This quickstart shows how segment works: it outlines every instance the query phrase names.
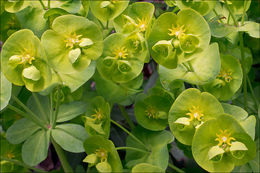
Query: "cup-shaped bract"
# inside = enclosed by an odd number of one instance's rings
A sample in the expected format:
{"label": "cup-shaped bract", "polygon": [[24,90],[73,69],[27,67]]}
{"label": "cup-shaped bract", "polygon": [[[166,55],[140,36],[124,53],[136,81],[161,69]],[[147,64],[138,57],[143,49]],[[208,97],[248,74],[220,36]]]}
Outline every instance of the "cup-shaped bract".
{"label": "cup-shaped bract", "polygon": [[118,32],[107,37],[104,41],[104,50],[102,56],[98,60],[97,67],[98,71],[102,77],[106,79],[111,80],[117,83],[125,83],[137,77],[141,73],[147,53],[147,46],[146,42],[140,34],[136,33],[132,35],[127,36]]}
{"label": "cup-shaped bract", "polygon": [[175,69],[169,69],[160,65],[158,70],[160,77],[161,82],[165,85],[166,84],[179,79],[189,83],[198,85],[202,85],[214,80],[216,78],[220,71],[221,63],[219,52],[218,43],[214,43],[212,44],[206,48],[206,50],[199,54],[194,55],[194,58],[189,61],[183,63],[178,65],[179,66]]}
{"label": "cup-shaped bract", "polygon": [[93,98],[88,106],[87,110],[84,117],[83,116],[85,123],[85,128],[89,135],[93,136],[94,135],[100,135],[105,137],[108,138],[110,133],[110,107],[109,103],[105,101],[103,97],[99,96]]}
{"label": "cup-shaped bract", "polygon": [[149,30],[151,24],[151,20],[153,16],[154,12],[154,6],[152,3],[144,2],[137,2],[128,6],[127,8],[121,15],[114,19],[114,25],[117,32],[126,33],[137,32],[148,33],[145,31]]}
{"label": "cup-shaped bract", "polygon": [[91,164],[89,165],[90,167],[95,166],[99,173],[100,172],[121,172],[124,170],[123,169],[120,158],[118,154],[112,141],[108,140],[101,136],[97,135],[87,138],[84,143],[84,147],[87,154],[88,154],[86,158],[82,161]]}
{"label": "cup-shaped bract", "polygon": [[223,114],[216,119],[212,119],[204,123],[196,132],[193,139],[192,146],[192,153],[195,160],[202,168],[210,172],[231,172],[236,165],[242,165],[253,159],[255,155],[256,149],[255,143],[252,139],[244,130],[235,118],[227,114]]}
{"label": "cup-shaped bract", "polygon": [[201,92],[197,89],[192,88],[184,91],[177,97],[170,110],[168,118],[170,129],[177,140],[186,145],[191,145],[193,137],[195,132],[202,124],[211,119],[215,118],[224,113],[224,111],[221,105],[216,98],[212,95],[206,92]]}
{"label": "cup-shaped bract", "polygon": [[96,87],[98,94],[103,96],[106,100],[113,104],[114,103],[119,103],[122,105],[129,105],[133,103],[135,98],[135,95],[143,90],[138,89],[142,86],[143,80],[143,75],[141,74],[136,78],[126,83],[119,84],[114,82],[113,81],[102,78],[97,72],[94,77],[95,83],[96,83]]}
{"label": "cup-shaped bract", "polygon": [[216,79],[209,83],[204,86],[205,90],[209,92],[219,99],[225,101],[231,99],[234,94],[238,91],[242,83],[242,77],[243,77],[241,65],[238,59],[230,55],[221,55],[221,69],[219,74],[216,78]]}
{"label": "cup-shaped bract", "polygon": [[176,6],[177,6],[181,9],[191,8],[195,10],[200,13],[200,14],[204,16],[205,15],[207,14],[214,9],[216,2],[217,1],[207,0],[193,0],[189,1],[185,0],[177,0],[176,2],[175,0]]}
{"label": "cup-shaped bract", "polygon": [[207,23],[203,17],[199,13],[194,10],[190,9],[185,9],[180,11],[177,15],[171,12],[167,12],[161,15],[154,23],[148,40],[150,52],[154,60],[159,64],[171,69],[176,68],[178,64],[191,58],[191,56],[198,53],[204,51],[208,47],[210,40],[210,29]]}
{"label": "cup-shaped bract", "polygon": [[29,2],[25,0],[18,0],[14,1],[10,0],[2,0],[4,1],[0,3],[4,3],[5,7],[5,10],[8,12],[12,13],[16,13],[24,9],[29,5],[30,5],[30,2]]}
{"label": "cup-shaped bract", "polygon": [[21,86],[25,85],[27,89],[33,92],[38,92],[44,89],[48,84],[51,79],[51,72],[49,67],[47,63],[46,55],[42,46],[39,39],[36,37],[32,31],[27,29],[22,30],[18,31],[13,34],[8,38],[3,46],[1,54],[1,67],[2,71],[8,80],[14,84]]}
{"label": "cup-shaped bract", "polygon": [[102,1],[91,0],[90,3],[90,7],[91,11],[95,17],[99,19],[100,21],[105,22],[109,20],[111,20],[115,18],[121,14],[127,7],[129,3],[129,0],[123,0],[125,1],[117,0],[100,0]]}
{"label": "cup-shaped bract", "polygon": [[147,95],[143,94],[141,94],[136,98],[135,109],[135,116],[137,121],[141,126],[145,128],[153,131],[157,131],[164,130],[168,125],[168,113],[173,102],[174,101],[172,97],[167,91],[162,89],[163,88],[156,88],[156,90],[159,94],[153,93]]}
{"label": "cup-shaped bract", "polygon": [[41,40],[46,52],[50,65],[57,71],[66,74],[71,74],[76,72],[85,70],[88,67],[92,60],[96,60],[102,53],[103,47],[103,38],[102,33],[98,27],[95,23],[83,17],[72,15],[64,15],[56,18],[53,22],[52,26],[52,30],[47,30],[42,36]]}

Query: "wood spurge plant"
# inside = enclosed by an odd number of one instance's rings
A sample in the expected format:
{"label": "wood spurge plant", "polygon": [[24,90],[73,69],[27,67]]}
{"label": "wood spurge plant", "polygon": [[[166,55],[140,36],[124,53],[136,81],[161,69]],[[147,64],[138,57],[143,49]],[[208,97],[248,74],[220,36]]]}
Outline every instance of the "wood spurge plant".
{"label": "wood spurge plant", "polygon": [[195,172],[260,172],[259,162],[260,74],[260,48],[259,1],[246,0],[94,0],[0,0],[0,60],[1,66],[0,115],[0,172],[7,172],[104,173],[117,173],[130,172],[134,173]]}

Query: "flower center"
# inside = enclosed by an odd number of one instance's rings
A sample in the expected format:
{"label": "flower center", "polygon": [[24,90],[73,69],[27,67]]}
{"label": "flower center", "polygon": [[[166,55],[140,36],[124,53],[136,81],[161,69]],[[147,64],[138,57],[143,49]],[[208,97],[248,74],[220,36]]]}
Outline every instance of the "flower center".
{"label": "flower center", "polygon": [[158,119],[157,111],[154,109],[150,107],[149,106],[145,112],[146,116],[148,116],[148,118]]}
{"label": "flower center", "polygon": [[95,114],[91,115],[92,116],[94,121],[98,120],[98,121],[102,120],[103,117],[102,112],[100,109],[96,109],[98,110],[95,110]]}
{"label": "flower center", "polygon": [[223,80],[228,83],[231,82],[232,78],[232,72],[228,70],[221,69],[221,70],[218,76],[217,77]]}
{"label": "flower center", "polygon": [[13,153],[9,152],[6,154],[6,157],[9,159],[13,159],[15,157]]}
{"label": "flower center", "polygon": [[127,49],[124,47],[119,47],[121,48],[116,48],[113,52],[113,53],[115,56],[115,58],[119,59],[123,59],[127,58],[128,52],[127,54]]}
{"label": "flower center", "polygon": [[71,34],[64,36],[66,37],[65,44],[66,42],[66,47],[70,47],[72,49],[73,48],[75,44],[80,43],[80,42],[79,38],[83,35],[76,35],[75,31],[73,34]]}
{"label": "flower center", "polygon": [[231,134],[232,133],[228,132],[228,130],[220,130],[220,133],[215,135],[218,137],[214,140],[219,142],[218,145],[219,146],[223,148],[224,150],[227,146],[231,146],[231,141],[236,139],[230,136]]}
{"label": "flower center", "polygon": [[102,162],[106,162],[107,160],[108,154],[106,150],[104,149],[97,149],[96,152],[95,151],[97,157],[100,158],[101,163]]}
{"label": "flower center", "polygon": [[147,19],[145,18],[142,19],[138,18],[137,20],[138,22],[137,27],[141,30],[139,31],[144,32],[146,30],[147,24]]}
{"label": "flower center", "polygon": [[171,33],[167,33],[171,36],[174,36],[178,38],[179,40],[181,36],[185,34],[186,30],[184,27],[184,25],[180,26],[178,23],[177,26],[173,25],[172,24],[172,28],[168,29],[170,32]]}
{"label": "flower center", "polygon": [[200,110],[198,106],[192,106],[192,108],[188,110],[191,112],[185,114],[191,117],[190,118],[189,121],[193,121],[194,119],[199,121],[203,121],[201,119],[204,115],[201,110]]}

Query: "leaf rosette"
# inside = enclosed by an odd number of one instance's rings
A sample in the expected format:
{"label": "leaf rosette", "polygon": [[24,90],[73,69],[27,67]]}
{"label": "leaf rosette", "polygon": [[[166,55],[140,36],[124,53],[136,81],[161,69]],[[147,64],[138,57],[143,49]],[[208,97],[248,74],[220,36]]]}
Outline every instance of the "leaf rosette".
{"label": "leaf rosette", "polygon": [[212,95],[206,92],[201,92],[197,89],[190,88],[184,91],[178,96],[170,109],[168,118],[170,129],[177,140],[186,145],[191,145],[193,137],[195,132],[202,124],[211,119],[215,118],[224,113],[224,111],[221,105],[216,98]]}
{"label": "leaf rosette", "polygon": [[104,22],[111,20],[120,15],[127,7],[129,3],[129,0],[119,1],[121,0],[103,0],[101,1],[90,1],[90,8],[94,16],[100,20]]}
{"label": "leaf rosette", "polygon": [[97,67],[98,71],[102,77],[108,80],[111,80],[117,83],[125,83],[137,77],[141,72],[143,68],[144,62],[147,55],[147,46],[146,42],[142,36],[138,33],[127,36],[120,33],[116,33],[111,35],[104,40],[104,50],[102,56],[98,59],[97,63]]}
{"label": "leaf rosette", "polygon": [[241,65],[239,61],[234,57],[230,55],[221,55],[221,68],[220,72],[216,78],[216,79],[209,83],[204,86],[205,90],[209,92],[219,99],[225,101],[231,99],[234,94],[238,91],[242,83],[242,77],[243,77]]}
{"label": "leaf rosette", "polygon": [[128,6],[127,8],[121,15],[114,19],[114,26],[117,32],[120,32],[125,34],[128,33],[135,32],[139,32],[147,34],[148,33],[147,30],[150,30],[151,21],[154,13],[154,5],[150,3],[144,2],[137,2]]}
{"label": "leaf rosette", "polygon": [[149,48],[152,56],[155,61],[164,67],[172,69],[177,67],[177,65],[181,63],[189,60],[193,58],[192,55],[202,52],[208,47],[210,40],[210,30],[208,24],[200,14],[194,10],[190,9],[185,9],[180,11],[177,15],[171,12],[167,12],[161,15],[155,22],[152,28],[149,38],[148,37]]}
{"label": "leaf rosette", "polygon": [[256,146],[254,142],[251,137],[247,134],[238,122],[231,116],[227,114],[223,114],[216,119],[212,119],[204,123],[196,132],[193,139],[192,146],[192,150],[193,156],[196,162],[204,169],[210,172],[231,172],[235,166],[244,164],[253,159],[255,155],[256,150]]}
{"label": "leaf rosette", "polygon": [[33,92],[37,92],[43,90],[48,84],[51,79],[51,72],[47,64],[47,60],[46,55],[42,46],[39,39],[34,35],[32,31],[27,29],[22,30],[18,31],[13,34],[8,38],[3,46],[1,54],[1,65],[2,71],[7,79],[11,82],[16,85],[21,86],[25,85],[27,89]]}
{"label": "leaf rosette", "polygon": [[[95,169],[99,172],[122,172],[123,170],[120,158],[118,154],[112,141],[108,140],[101,136],[97,135],[87,138],[84,143],[84,147],[87,154],[88,154],[84,160],[82,161],[88,163],[89,163],[89,167],[91,167],[95,166],[94,170]],[[93,167],[91,170],[93,171]]]}
{"label": "leaf rosette", "polygon": [[71,74],[76,72],[85,70],[90,64],[92,60],[96,60],[102,53],[103,47],[103,40],[102,33],[98,27],[95,23],[83,17],[72,15],[64,15],[58,17],[53,21],[52,26],[52,30],[48,30],[44,32],[41,40],[47,55],[50,64],[55,70],[64,74]]}
{"label": "leaf rosette", "polygon": [[174,101],[170,93],[169,93],[165,90],[161,88],[153,88],[154,92],[151,91],[148,95],[142,94],[138,95],[136,99],[135,108],[135,114],[137,121],[141,126],[145,128],[153,131],[157,131],[164,130],[168,125],[168,113],[173,102]]}
{"label": "leaf rosette", "polygon": [[91,102],[88,106],[87,112],[86,112],[84,118],[83,116],[85,123],[85,128],[89,135],[100,135],[105,137],[108,138],[110,133],[110,107],[109,103],[105,101],[103,97],[99,96],[97,96],[91,100]]}

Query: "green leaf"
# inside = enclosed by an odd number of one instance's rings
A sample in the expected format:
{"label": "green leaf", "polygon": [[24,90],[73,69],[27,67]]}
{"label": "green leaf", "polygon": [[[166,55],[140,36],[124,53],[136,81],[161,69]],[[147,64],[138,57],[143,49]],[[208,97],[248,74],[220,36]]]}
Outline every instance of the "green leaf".
{"label": "green leaf", "polygon": [[260,34],[259,31],[260,24],[252,21],[247,21],[243,24],[245,25],[240,26],[238,30],[241,31],[243,31],[247,33],[252,37],[256,38],[260,38]]}
{"label": "green leaf", "polygon": [[178,6],[182,11],[182,9],[191,8],[195,10],[201,14],[201,15],[205,15],[207,14],[214,9],[216,2],[217,1],[198,1],[192,0],[194,1],[179,0],[175,0],[176,6]]}
{"label": "green leaf", "polygon": [[50,136],[50,131],[40,130],[26,140],[22,147],[22,156],[23,160],[27,165],[31,166],[35,166],[45,159],[46,159],[48,152]]}
{"label": "green leaf", "polygon": [[[219,53],[218,46],[215,42],[209,46],[206,50],[199,54],[193,55],[193,59],[190,62],[183,64],[179,64],[176,69],[168,69],[162,66],[159,66],[159,70],[158,70],[160,77],[161,82],[165,85],[170,85],[170,83],[174,81],[179,79],[192,84],[199,84],[197,85],[205,84],[209,82],[214,80],[218,74],[220,70],[220,57]],[[187,69],[189,63],[192,69]]]}
{"label": "green leaf", "polygon": [[[146,145],[149,151],[149,153],[145,153],[137,151],[129,150],[126,151],[126,163],[127,161],[126,167],[131,168],[140,163],[148,163],[159,167],[164,170],[167,168],[168,164],[169,155],[168,151],[167,144],[171,143],[174,139],[173,135],[168,131],[163,131],[155,132],[144,129],[142,127],[138,126],[132,131],[133,135],[134,135]],[[126,143],[127,148],[128,147],[132,147],[144,150],[146,150],[145,148],[138,143],[130,136],[128,136]]]}
{"label": "green leaf", "polygon": [[[61,76],[62,84],[69,87],[72,93],[73,92],[77,90],[77,89],[85,83],[93,76],[95,72],[96,63],[97,62],[93,61],[91,63],[84,71],[72,73],[70,74],[59,73],[60,78]],[[56,83],[56,81],[53,82]]]}
{"label": "green leaf", "polygon": [[99,19],[100,21],[105,22],[113,19],[119,15],[127,8],[129,1],[130,0],[120,1],[105,1],[101,0],[103,1],[90,1],[90,7],[91,11],[95,17]]}
{"label": "green leaf", "polygon": [[95,79],[97,92],[101,95],[107,100],[113,103],[121,103],[126,102],[126,104],[132,104],[130,103],[134,102],[134,95],[142,91],[138,88],[140,88],[142,84],[143,80],[143,75],[141,75],[134,79],[124,84],[118,84],[114,82],[103,78],[97,73],[96,74],[94,77]]}
{"label": "green leaf", "polygon": [[[19,22],[21,23],[22,28],[26,28],[32,30],[36,36],[37,35],[40,38],[43,33],[48,27],[47,20],[43,17],[45,12],[46,11],[41,8],[43,7],[38,8],[34,8],[30,6],[22,11],[16,13],[16,17],[17,17]],[[28,17],[29,16],[31,17]]]}
{"label": "green leaf", "polygon": [[51,134],[56,143],[60,145],[64,150],[75,153],[79,153],[84,151],[83,144],[83,143],[88,136],[88,135],[83,127],[79,125],[75,124],[60,124],[62,125],[57,125],[51,132]]}
{"label": "green leaf", "polygon": [[74,102],[71,102],[66,104],[62,104],[59,109],[59,112],[57,118],[57,122],[63,122],[68,121],[84,113],[87,109],[86,107],[87,107],[85,103],[83,102],[78,101]]}
{"label": "green leaf", "polygon": [[138,173],[142,172],[149,173],[147,172],[156,173],[154,172],[158,173],[162,173],[165,172],[163,169],[157,166],[152,165],[152,164],[145,163],[141,163],[136,165],[132,168],[132,173]]}
{"label": "green leaf", "polygon": [[11,97],[12,91],[12,85],[6,78],[2,72],[1,73],[1,78],[0,99],[1,103],[0,101],[0,111],[4,109],[8,104]]}
{"label": "green leaf", "polygon": [[221,103],[225,113],[235,116],[233,117],[239,121],[242,121],[246,119],[248,117],[248,113],[242,108],[238,106],[233,105],[226,103]]}
{"label": "green leaf", "polygon": [[11,13],[16,13],[24,9],[29,5],[28,1],[22,0],[18,1],[4,1],[0,4],[2,5],[2,3],[5,5],[5,10]]}
{"label": "green leaf", "polygon": [[31,121],[25,118],[24,118],[15,122],[12,126],[8,128],[6,135],[7,140],[11,143],[13,144],[17,144],[21,143],[27,139],[32,135],[38,131],[38,130],[42,128],[40,127]]}

